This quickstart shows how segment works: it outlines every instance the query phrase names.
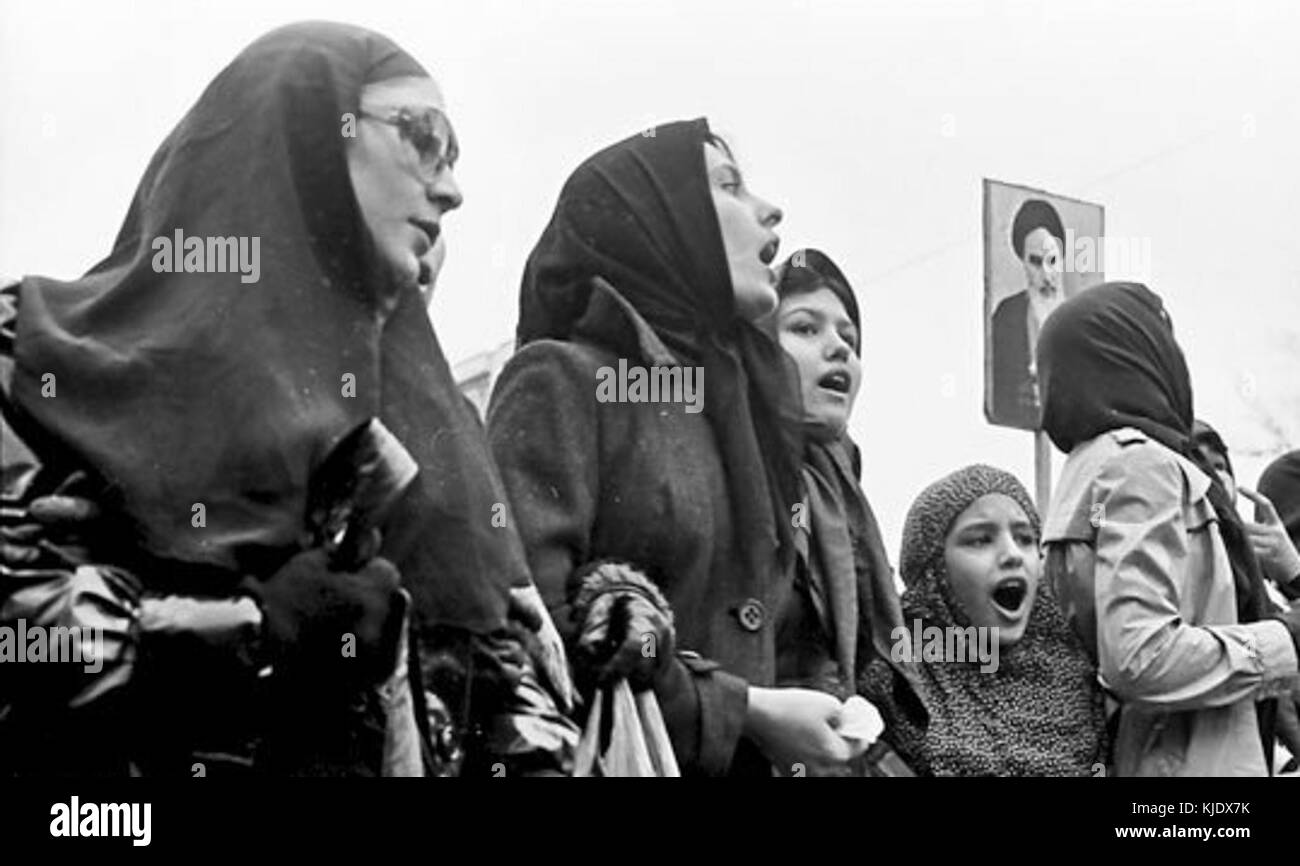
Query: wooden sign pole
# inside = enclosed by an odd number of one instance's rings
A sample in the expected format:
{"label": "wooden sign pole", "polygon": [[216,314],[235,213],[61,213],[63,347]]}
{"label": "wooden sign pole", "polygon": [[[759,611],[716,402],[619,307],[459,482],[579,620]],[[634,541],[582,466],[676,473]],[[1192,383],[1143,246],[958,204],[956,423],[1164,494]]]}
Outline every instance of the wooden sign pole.
{"label": "wooden sign pole", "polygon": [[1051,444],[1048,436],[1043,430],[1034,431],[1035,447],[1035,498],[1040,517],[1045,520],[1050,503],[1051,493]]}

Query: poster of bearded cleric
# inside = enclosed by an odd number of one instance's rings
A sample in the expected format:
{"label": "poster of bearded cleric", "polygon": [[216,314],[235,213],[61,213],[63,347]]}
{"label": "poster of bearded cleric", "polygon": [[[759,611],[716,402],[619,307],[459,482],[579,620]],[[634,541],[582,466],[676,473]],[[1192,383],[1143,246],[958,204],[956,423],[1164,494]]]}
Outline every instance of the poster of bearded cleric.
{"label": "poster of bearded cleric", "polygon": [[1102,206],[1026,187],[985,179],[983,185],[985,368],[985,416],[991,424],[1037,431],[1041,410],[1036,377],[1035,350],[1040,327],[1063,300],[1104,281],[1104,212]]}

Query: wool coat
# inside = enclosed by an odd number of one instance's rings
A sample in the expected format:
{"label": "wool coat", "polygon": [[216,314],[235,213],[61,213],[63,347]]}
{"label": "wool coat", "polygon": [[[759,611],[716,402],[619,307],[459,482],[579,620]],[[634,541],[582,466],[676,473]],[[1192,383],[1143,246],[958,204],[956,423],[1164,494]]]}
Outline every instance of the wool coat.
{"label": "wool coat", "polygon": [[[771,570],[777,580],[748,573],[735,546],[727,482],[713,428],[703,412],[689,412],[685,402],[603,402],[597,391],[606,367],[618,371],[620,353],[582,340],[538,340],[523,347],[505,366],[495,387],[488,413],[488,436],[506,487],[534,578],[567,642],[576,637],[568,602],[575,572],[587,563],[604,559],[624,560],[648,575],[662,590],[674,611],[678,656],[657,695],[684,774],[720,775],[766,768],[751,744],[741,744],[749,686],[774,686],[777,672],[776,622],[793,589],[791,569]],[[682,365],[629,306],[595,304],[591,312],[606,311],[609,321],[592,323],[598,333],[623,333],[630,364],[648,367]]]}

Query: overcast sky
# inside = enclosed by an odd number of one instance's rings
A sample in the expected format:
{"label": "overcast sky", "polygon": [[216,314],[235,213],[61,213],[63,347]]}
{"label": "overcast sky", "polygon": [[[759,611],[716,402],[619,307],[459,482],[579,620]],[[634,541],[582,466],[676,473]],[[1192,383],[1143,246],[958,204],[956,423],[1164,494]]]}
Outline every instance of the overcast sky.
{"label": "overcast sky", "polygon": [[919,489],[945,472],[976,460],[1004,466],[1033,486],[1032,440],[1028,433],[991,427],[983,420],[981,178],[990,177],[1102,203],[1108,235],[1150,242],[1150,267],[1108,272],[1107,278],[1143,278],[1164,297],[1192,370],[1198,412],[1229,440],[1244,480],[1252,483],[1270,456],[1300,445],[1300,270],[1294,253],[1300,222],[1300,6],[1289,2],[1143,3],[936,2],[503,0],[496,2],[167,2],[109,3],[8,0],[0,7],[0,275],[77,276],[107,254],[149,156],[213,77],[244,45],[275,25],[305,18],[341,19],[385,32],[424,63],[445,87],[462,146],[458,174],[466,204],[444,222],[450,251],[433,309],[436,325],[452,362],[512,337],[521,269],[570,170],[598,148],[655,123],[703,115],[733,142],[752,189],[784,208],[783,254],[812,244],[841,262],[863,301],[866,379],[852,426],[865,455],[865,484],[895,556],[903,515]]}

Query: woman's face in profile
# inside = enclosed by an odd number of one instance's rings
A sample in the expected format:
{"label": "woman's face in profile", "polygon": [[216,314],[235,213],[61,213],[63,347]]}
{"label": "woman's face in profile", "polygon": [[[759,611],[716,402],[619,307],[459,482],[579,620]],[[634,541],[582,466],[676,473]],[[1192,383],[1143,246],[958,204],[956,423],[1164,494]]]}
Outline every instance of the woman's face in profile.
{"label": "woman's face in profile", "polygon": [[1027,626],[1041,573],[1041,557],[1037,538],[1026,512],[1014,499],[1000,492],[979,497],[956,518],[945,541],[944,562],[951,594],[961,606],[970,624],[978,628],[997,628],[1000,645],[1010,645],[1019,641]]}
{"label": "woman's face in profile", "polygon": [[1231,501],[1235,502],[1237,498],[1237,492],[1235,479],[1228,468],[1228,461],[1224,455],[1208,443],[1199,442],[1196,447],[1204,460],[1215,472],[1228,494]]}
{"label": "woman's face in profile", "polygon": [[794,359],[799,370],[805,420],[822,428],[839,433],[846,429],[861,381],[861,362],[856,352],[860,339],[857,329],[840,299],[827,287],[790,295],[781,300],[777,313],[777,327],[780,344]]}
{"label": "woman's face in profile", "polygon": [[399,285],[431,285],[430,263],[439,259],[428,256],[441,237],[441,218],[461,204],[462,197],[452,172],[458,149],[440,89],[431,77],[402,77],[368,84],[361,93],[361,112],[355,125],[356,135],[347,142],[348,167],[356,198],[379,259],[377,270],[395,279]]}
{"label": "woman's face in profile", "polygon": [[777,307],[776,276],[770,265],[777,255],[779,238],[774,229],[783,217],[780,209],[755,195],[745,186],[740,170],[730,155],[715,143],[705,142],[704,147],[707,173],[728,262],[737,314],[746,320],[755,321],[771,313]]}

